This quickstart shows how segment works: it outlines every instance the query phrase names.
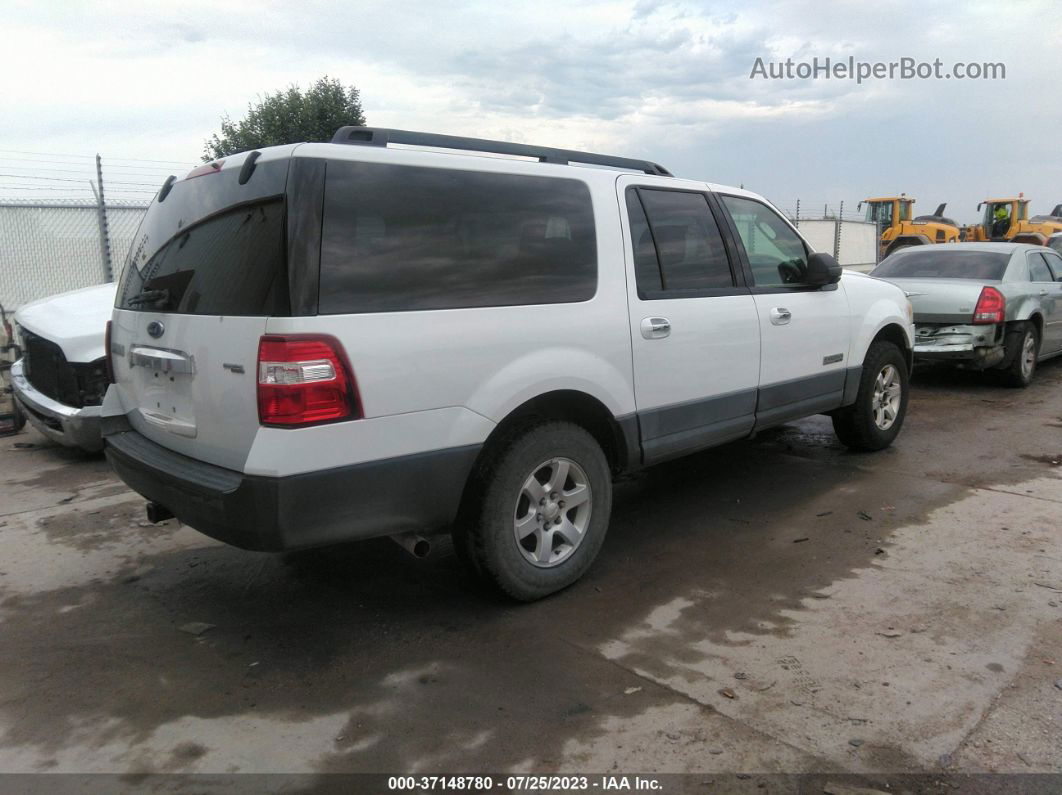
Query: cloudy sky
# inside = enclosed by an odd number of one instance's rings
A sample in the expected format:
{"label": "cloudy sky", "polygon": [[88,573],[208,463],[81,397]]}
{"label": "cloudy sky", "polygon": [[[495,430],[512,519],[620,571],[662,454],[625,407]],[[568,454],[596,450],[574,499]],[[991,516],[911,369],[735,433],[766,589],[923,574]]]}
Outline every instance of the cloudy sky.
{"label": "cloudy sky", "polygon": [[[1062,48],[1062,19],[1057,2],[913,3],[813,2],[525,2],[242,2],[15,2],[0,0],[5,42],[0,57],[0,195],[53,195],[88,190],[81,172],[101,152],[116,194],[146,198],[157,180],[196,161],[223,112],[238,118],[256,96],[294,83],[305,86],[325,73],[359,87],[369,124],[507,139],[651,158],[683,176],[747,186],[788,207],[853,206],[865,196],[906,191],[926,214],[941,200],[959,221],[974,220],[976,203],[986,196],[1024,191],[1039,213],[1062,201]],[[873,82],[749,79],[754,61],[810,60],[815,57],[889,62],[907,56],[923,61],[1004,62],[1006,80],[878,80]]]}

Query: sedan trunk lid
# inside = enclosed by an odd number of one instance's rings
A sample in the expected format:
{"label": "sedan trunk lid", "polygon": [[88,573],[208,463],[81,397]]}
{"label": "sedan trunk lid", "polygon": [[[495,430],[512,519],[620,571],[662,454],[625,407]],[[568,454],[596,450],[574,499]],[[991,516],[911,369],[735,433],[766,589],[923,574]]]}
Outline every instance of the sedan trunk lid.
{"label": "sedan trunk lid", "polygon": [[983,288],[994,282],[980,282],[967,279],[885,278],[890,282],[904,290],[914,309],[916,324],[930,323],[967,324],[972,322],[974,311]]}

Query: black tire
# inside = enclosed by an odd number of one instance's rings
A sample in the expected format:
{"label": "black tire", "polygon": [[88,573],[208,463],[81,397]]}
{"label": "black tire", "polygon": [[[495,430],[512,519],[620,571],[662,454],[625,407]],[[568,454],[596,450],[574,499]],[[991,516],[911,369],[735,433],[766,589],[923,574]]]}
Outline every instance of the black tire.
{"label": "black tire", "polygon": [[[1035,325],[1028,322],[1017,323],[1007,331],[1004,342],[1005,351],[1010,358],[1010,364],[1001,371],[1001,377],[1004,384],[1014,388],[1024,388],[1029,386],[1035,374],[1040,346],[1040,337]],[[1032,348],[1032,364],[1026,367],[1024,354],[1026,341],[1031,338]]]}
{"label": "black tire", "polygon": [[[855,451],[876,451],[889,447],[900,431],[905,417],[909,395],[909,375],[905,356],[895,344],[884,341],[877,341],[870,346],[864,359],[857,398],[853,404],[835,411],[832,416],[835,433],[843,444]],[[895,368],[901,388],[899,406],[891,425],[883,429],[875,421],[875,388],[878,377],[890,365]]]}
{"label": "black tire", "polygon": [[[582,427],[568,422],[544,421],[529,427],[517,428],[491,446],[473,472],[453,534],[455,550],[472,572],[506,595],[520,601],[533,601],[565,588],[580,578],[594,561],[604,540],[610,517],[612,498],[611,474],[606,456],[595,439]],[[540,464],[560,458],[575,463],[585,476],[589,490],[589,516],[579,541],[565,559],[547,567],[538,566],[528,560],[517,541],[514,525],[525,483]],[[570,508],[561,518],[575,515]],[[557,538],[558,548],[563,548],[563,538]]]}

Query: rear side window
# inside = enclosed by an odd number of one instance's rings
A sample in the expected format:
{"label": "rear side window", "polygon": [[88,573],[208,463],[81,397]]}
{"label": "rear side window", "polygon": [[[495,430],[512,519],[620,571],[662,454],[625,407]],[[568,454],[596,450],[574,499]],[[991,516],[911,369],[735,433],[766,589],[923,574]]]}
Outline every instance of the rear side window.
{"label": "rear side window", "polygon": [[902,251],[887,257],[871,272],[872,276],[880,278],[959,278],[979,280],[1002,280],[1010,259],[1010,253],[978,251],[959,251],[941,246],[927,246]]}
{"label": "rear side window", "polygon": [[1038,252],[1033,252],[1028,257],[1028,261],[1031,281],[1036,282],[1053,282],[1054,278],[1043,255]]}
{"label": "rear side window", "polygon": [[320,313],[325,314],[399,311],[588,301],[596,293],[597,271],[596,232],[589,188],[579,180],[390,165],[330,161],[327,167],[320,272]]}
{"label": "rear side window", "polygon": [[682,295],[690,292],[734,287],[734,279],[722,237],[704,195],[700,193],[650,188],[628,188],[626,197],[639,295],[644,298],[665,297],[658,293]]}
{"label": "rear side window", "polygon": [[127,265],[118,294],[117,306],[123,309],[160,311],[181,314],[246,316],[285,315],[289,313],[284,241],[284,201],[276,200],[246,205],[220,213],[179,233],[139,267],[133,261]]}

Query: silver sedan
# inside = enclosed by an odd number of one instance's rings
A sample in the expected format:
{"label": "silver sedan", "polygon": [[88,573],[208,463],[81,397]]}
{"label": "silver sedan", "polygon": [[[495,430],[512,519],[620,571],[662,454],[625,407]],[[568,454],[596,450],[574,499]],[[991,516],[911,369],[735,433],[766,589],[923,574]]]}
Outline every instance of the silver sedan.
{"label": "silver sedan", "polygon": [[1050,247],[1007,243],[957,243],[907,248],[885,258],[870,275],[892,282],[905,291],[914,308],[916,335],[915,360],[948,361],[976,370],[999,370],[1008,384],[1022,388],[1031,382],[1038,361],[1062,353],[1062,256]]}

